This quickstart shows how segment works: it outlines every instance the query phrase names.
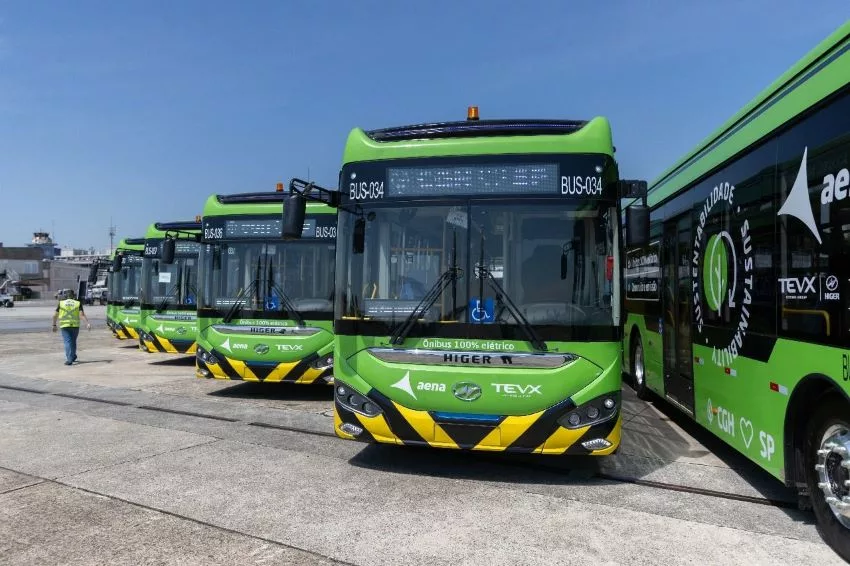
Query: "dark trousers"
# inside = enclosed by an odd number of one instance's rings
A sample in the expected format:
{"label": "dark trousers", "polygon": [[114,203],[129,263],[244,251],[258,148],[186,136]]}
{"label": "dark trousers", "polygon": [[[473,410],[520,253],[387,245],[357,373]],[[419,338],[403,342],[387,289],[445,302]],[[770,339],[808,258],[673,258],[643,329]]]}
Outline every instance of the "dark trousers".
{"label": "dark trousers", "polygon": [[66,327],[61,329],[64,345],[66,360],[68,363],[73,362],[76,358],[76,344],[79,331],[79,327]]}

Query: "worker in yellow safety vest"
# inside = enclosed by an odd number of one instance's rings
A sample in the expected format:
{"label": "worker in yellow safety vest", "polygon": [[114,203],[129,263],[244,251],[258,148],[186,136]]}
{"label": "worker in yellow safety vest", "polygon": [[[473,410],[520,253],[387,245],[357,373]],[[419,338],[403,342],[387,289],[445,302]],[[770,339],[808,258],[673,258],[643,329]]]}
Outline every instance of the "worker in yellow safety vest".
{"label": "worker in yellow safety vest", "polygon": [[80,326],[80,320],[81,316],[85,320],[88,330],[91,330],[91,325],[83,310],[81,302],[75,299],[74,293],[70,292],[66,298],[60,301],[53,316],[52,328],[53,332],[57,332],[57,319],[62,333],[66,358],[65,365],[72,365],[77,359],[76,348],[76,344]]}

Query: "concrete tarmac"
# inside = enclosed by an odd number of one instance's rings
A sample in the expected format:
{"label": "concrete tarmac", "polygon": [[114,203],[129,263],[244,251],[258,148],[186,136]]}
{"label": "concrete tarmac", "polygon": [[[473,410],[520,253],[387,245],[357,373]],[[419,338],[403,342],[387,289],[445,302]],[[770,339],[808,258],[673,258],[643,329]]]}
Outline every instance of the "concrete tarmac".
{"label": "concrete tarmac", "polygon": [[[117,341],[101,326],[80,335],[79,364],[64,367],[61,339],[47,331],[1,333],[0,337],[0,563],[17,564],[489,564],[839,564],[843,562],[819,539],[812,515],[793,508],[794,493],[660,402],[645,404],[624,388],[624,443],[618,455],[601,459],[519,457],[368,445],[332,437],[331,387],[254,384],[196,379],[191,358],[139,352],[132,343]],[[712,490],[693,494],[670,486]]]}

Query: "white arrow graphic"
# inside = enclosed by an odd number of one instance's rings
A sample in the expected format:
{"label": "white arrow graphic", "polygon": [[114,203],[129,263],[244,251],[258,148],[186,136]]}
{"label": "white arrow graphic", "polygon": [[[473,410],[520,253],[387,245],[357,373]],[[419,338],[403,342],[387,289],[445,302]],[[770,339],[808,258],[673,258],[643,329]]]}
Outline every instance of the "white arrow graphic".
{"label": "white arrow graphic", "polygon": [[784,203],[777,213],[777,216],[785,214],[798,218],[811,232],[820,245],[822,241],[817,225],[815,221],[809,196],[809,192],[807,168],[807,147],[805,147],[804,152],[798,172],[794,183]]}
{"label": "white arrow graphic", "polygon": [[164,328],[163,324],[159,324],[161,325],[155,330],[161,334],[164,333]]}
{"label": "white arrow graphic", "polygon": [[221,343],[221,347],[232,353],[231,347],[230,345],[229,338],[230,337],[226,338],[224,342]]}
{"label": "white arrow graphic", "polygon": [[408,370],[401,380],[391,385],[391,387],[399,389],[411,395],[415,399],[417,399],[411,387],[410,382],[410,375]]}

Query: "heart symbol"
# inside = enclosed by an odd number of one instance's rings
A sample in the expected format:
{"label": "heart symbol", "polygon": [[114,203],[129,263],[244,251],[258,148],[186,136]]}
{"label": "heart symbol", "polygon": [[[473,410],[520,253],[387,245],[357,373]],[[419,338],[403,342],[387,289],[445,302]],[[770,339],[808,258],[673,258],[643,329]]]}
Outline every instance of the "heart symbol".
{"label": "heart symbol", "polygon": [[754,432],[752,422],[742,417],[739,422],[742,438],[747,448],[749,448],[753,438]]}

